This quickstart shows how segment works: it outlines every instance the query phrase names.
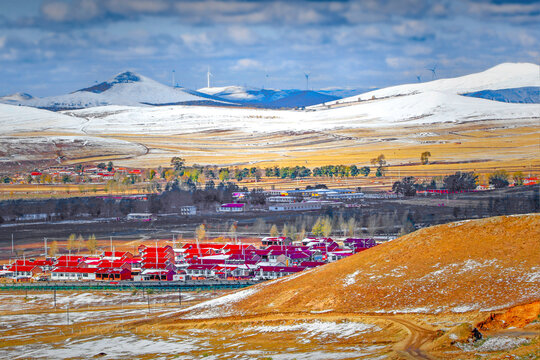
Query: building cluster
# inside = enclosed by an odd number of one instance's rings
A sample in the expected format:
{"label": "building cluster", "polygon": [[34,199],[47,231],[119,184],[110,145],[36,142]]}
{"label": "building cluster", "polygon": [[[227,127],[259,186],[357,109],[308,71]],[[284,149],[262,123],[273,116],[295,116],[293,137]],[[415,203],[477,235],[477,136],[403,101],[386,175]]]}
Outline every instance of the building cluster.
{"label": "building cluster", "polygon": [[[300,211],[319,210],[325,207],[348,207],[362,201],[365,196],[362,192],[351,189],[307,189],[305,190],[272,190],[264,191],[265,200],[267,205],[266,209],[270,211]],[[249,207],[244,201],[247,197],[249,193],[238,192],[233,195],[236,202],[232,203],[223,204],[217,208],[218,212],[226,213],[247,211]],[[255,208],[249,210],[259,210],[261,209]]]}
{"label": "building cluster", "polygon": [[251,244],[196,243],[187,243],[178,248],[140,245],[137,254],[115,251],[104,251],[99,256],[63,255],[57,258],[37,259],[17,259],[0,270],[0,277],[13,279],[19,281],[105,281],[112,282],[128,280],[143,281],[205,280],[209,279],[238,280],[250,279],[257,280],[274,279],[333,262],[377,245],[373,239],[364,239],[348,238],[338,243],[330,238],[307,238],[300,242],[293,242],[289,237],[267,237],[262,239],[261,246],[257,247]]}
{"label": "building cluster", "polygon": [[100,167],[92,165],[85,165],[80,167],[70,166],[54,166],[40,170],[35,170],[29,173],[24,174],[15,174],[11,176],[12,182],[28,182],[28,181],[40,183],[59,183],[66,182],[66,178],[71,182],[79,183],[84,182],[102,182],[114,179],[119,176],[125,176],[129,175],[138,176],[142,175],[144,171],[140,169],[133,169],[122,167]]}

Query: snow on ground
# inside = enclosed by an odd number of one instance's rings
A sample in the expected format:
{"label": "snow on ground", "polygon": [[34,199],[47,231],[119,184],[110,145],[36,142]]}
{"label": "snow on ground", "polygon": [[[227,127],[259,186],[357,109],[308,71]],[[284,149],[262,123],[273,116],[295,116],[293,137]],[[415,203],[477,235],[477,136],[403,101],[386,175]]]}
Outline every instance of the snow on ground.
{"label": "snow on ground", "polygon": [[114,337],[105,337],[81,339],[74,340],[63,343],[50,345],[46,344],[36,344],[12,347],[10,348],[0,348],[0,358],[21,359],[69,359],[78,358],[83,359],[92,358],[103,352],[106,358],[126,359],[147,354],[183,354],[187,356],[192,351],[199,349],[196,344],[196,340],[187,338],[171,338],[167,340],[156,338],[144,338],[129,334],[120,336]]}
{"label": "snow on ground", "polygon": [[63,114],[53,112],[29,107],[0,104],[0,134],[5,135],[16,132],[31,131],[58,131],[71,132],[80,130],[80,125],[83,121],[79,118],[67,116]]}
{"label": "snow on ground", "polygon": [[496,336],[492,337],[488,337],[483,343],[482,341],[479,345],[464,343],[456,343],[457,346],[464,351],[473,352],[488,352],[509,350],[528,343],[529,339],[513,337],[506,336]]}
{"label": "snow on ground", "polygon": [[242,332],[249,333],[268,333],[291,332],[302,332],[302,336],[315,337],[324,337],[333,336],[337,338],[348,338],[359,335],[368,331],[372,332],[381,330],[378,326],[356,322],[343,322],[313,321],[311,322],[307,322],[289,325],[265,325],[245,328]]}
{"label": "snow on ground", "polygon": [[506,89],[533,86],[540,86],[540,81],[538,74],[540,70],[538,65],[530,63],[504,63],[496,66],[485,71],[477,73],[454,78],[442,79],[426,82],[394,86],[373,91],[328,103],[327,104],[355,102],[359,99],[366,100],[372,99],[372,97],[379,98],[393,96],[414,94],[433,91],[443,92],[453,94],[460,94],[486,90]]}
{"label": "snow on ground", "polygon": [[361,272],[358,270],[348,275],[344,278],[343,285],[345,287],[352,285],[356,282],[356,276]]}
{"label": "snow on ground", "polygon": [[86,119],[83,130],[92,134],[134,133],[165,134],[175,134],[222,130],[241,131],[251,133],[269,133],[283,131],[316,131],[340,128],[375,128],[383,126],[406,125],[416,125],[449,122],[462,122],[495,119],[538,119],[540,111],[540,104],[511,104],[436,92],[424,93],[363,103],[341,108],[310,112],[287,110],[245,109],[195,106],[171,106],[142,108],[136,107],[105,107],[71,111],[70,114]]}
{"label": "snow on ground", "polygon": [[[244,290],[220,297],[216,299],[210,300],[176,312],[187,313],[183,318],[186,319],[202,319],[224,317],[234,315],[231,308],[232,305],[250,296],[258,291],[255,285]],[[172,314],[170,312],[161,316]]]}

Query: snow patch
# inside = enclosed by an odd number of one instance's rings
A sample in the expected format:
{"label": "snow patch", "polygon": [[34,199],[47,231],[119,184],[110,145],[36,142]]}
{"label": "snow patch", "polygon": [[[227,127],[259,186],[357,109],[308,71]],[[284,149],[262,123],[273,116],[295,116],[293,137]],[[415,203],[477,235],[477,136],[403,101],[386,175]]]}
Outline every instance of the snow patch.
{"label": "snow patch", "polygon": [[356,276],[361,272],[358,270],[346,276],[343,282],[343,286],[346,287],[352,285],[356,282]]}
{"label": "snow patch", "polygon": [[312,337],[327,336],[334,336],[338,338],[349,338],[370,331],[380,331],[381,329],[374,325],[355,322],[344,322],[340,323],[320,321],[315,321],[311,322],[289,325],[282,325],[272,326],[268,325],[245,328],[244,332],[272,333],[281,332],[295,332],[302,331],[304,335]]}

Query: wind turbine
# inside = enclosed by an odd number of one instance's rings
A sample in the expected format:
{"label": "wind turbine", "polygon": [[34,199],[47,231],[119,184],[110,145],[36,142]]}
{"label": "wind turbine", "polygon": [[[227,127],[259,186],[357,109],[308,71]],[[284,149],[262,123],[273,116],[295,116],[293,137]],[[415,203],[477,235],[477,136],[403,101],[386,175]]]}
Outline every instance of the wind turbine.
{"label": "wind turbine", "polygon": [[417,79],[420,84],[421,81],[421,75],[416,75]]}
{"label": "wind turbine", "polygon": [[208,67],[207,76],[207,87],[210,88],[210,77],[213,76],[214,76],[210,71],[210,67]]}
{"label": "wind turbine", "polygon": [[309,72],[305,72],[304,74],[306,79],[306,90],[309,90],[309,78],[310,74]]}
{"label": "wind turbine", "polygon": [[175,85],[175,71],[173,68],[172,73],[172,86],[174,89]]}
{"label": "wind turbine", "polygon": [[426,70],[428,70],[432,72],[432,80],[436,78],[436,69],[437,65],[436,64],[431,68],[426,68]]}

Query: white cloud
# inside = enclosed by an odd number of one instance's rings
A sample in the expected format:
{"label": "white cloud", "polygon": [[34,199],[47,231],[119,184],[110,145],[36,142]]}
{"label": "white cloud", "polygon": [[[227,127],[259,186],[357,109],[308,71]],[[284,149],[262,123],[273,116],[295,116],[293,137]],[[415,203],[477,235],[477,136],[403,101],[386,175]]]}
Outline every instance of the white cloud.
{"label": "white cloud", "polygon": [[394,32],[398,35],[406,37],[415,37],[424,35],[427,31],[427,28],[425,24],[419,21],[415,20],[409,20],[403,22],[399,25],[393,27]]}
{"label": "white cloud", "polygon": [[66,20],[66,18],[69,12],[69,5],[65,3],[61,2],[51,2],[43,5],[41,9],[42,13],[44,14],[47,19],[55,21],[62,21]]}
{"label": "white cloud", "polygon": [[6,36],[1,36],[0,39],[0,49],[4,47],[6,43]]}
{"label": "white cloud", "polygon": [[262,68],[262,64],[258,61],[253,59],[245,58],[237,61],[236,64],[231,67],[232,70],[237,71],[251,69],[260,69]]}
{"label": "white cloud", "polygon": [[227,29],[229,37],[234,43],[242,45],[249,45],[255,43],[257,39],[256,35],[252,32],[249,28],[241,26],[232,26]]}

